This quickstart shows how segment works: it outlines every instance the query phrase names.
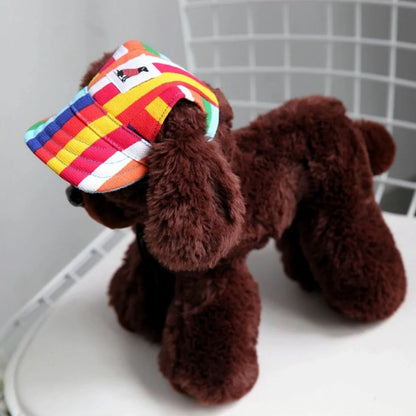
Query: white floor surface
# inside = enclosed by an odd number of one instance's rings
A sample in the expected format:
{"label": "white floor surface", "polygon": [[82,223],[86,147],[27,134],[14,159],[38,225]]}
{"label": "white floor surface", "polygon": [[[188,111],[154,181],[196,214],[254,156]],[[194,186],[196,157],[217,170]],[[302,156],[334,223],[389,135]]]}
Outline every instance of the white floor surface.
{"label": "white floor surface", "polygon": [[113,310],[107,306],[106,288],[113,272],[119,265],[130,235],[124,240],[61,299],[44,320],[20,345],[8,367],[5,382],[7,402],[14,416],[65,416],[220,415],[345,416],[416,415],[415,383],[416,373],[416,222],[403,217],[388,214],[386,219],[391,228],[404,259],[408,277],[408,294],[405,302],[395,315],[382,323],[367,325],[347,321],[329,308],[318,294],[307,294],[283,274],[279,256],[272,243],[262,250],[252,253],[249,259],[250,269],[260,285],[263,307],[258,348],[260,376],[253,390],[241,400],[225,406],[200,407],[193,400],[175,392],[159,372],[157,362],[158,346],[149,344],[140,337],[125,331],[117,324]]}

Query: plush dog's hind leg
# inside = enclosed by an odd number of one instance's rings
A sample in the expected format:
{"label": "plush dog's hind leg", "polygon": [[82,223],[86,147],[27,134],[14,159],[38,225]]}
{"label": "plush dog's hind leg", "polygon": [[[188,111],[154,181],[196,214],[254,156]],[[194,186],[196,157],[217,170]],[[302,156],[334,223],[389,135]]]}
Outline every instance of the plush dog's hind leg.
{"label": "plush dog's hind leg", "polygon": [[285,273],[290,278],[298,282],[303,289],[307,291],[312,291],[319,288],[319,287],[310,270],[309,265],[304,255],[300,244],[298,227],[296,221],[289,227],[285,230],[281,238],[276,243],[277,248],[281,251],[282,255],[281,257]]}
{"label": "plush dog's hind leg", "polygon": [[379,208],[374,201],[355,201],[355,207],[351,206],[334,210],[333,208],[321,210],[315,214],[303,216],[299,227],[302,247],[315,278],[321,287],[323,295],[331,306],[349,318],[365,321],[373,321],[387,318],[398,308],[404,298],[406,290],[406,279],[402,261],[391,234],[383,219]]}

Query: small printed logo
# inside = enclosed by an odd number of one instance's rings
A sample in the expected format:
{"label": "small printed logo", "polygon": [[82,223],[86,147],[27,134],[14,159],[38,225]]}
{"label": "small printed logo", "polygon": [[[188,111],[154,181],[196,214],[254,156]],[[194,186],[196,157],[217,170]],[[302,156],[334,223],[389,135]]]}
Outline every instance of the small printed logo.
{"label": "small printed logo", "polygon": [[131,68],[129,68],[116,70],[115,73],[120,80],[124,83],[130,78],[137,75],[141,74],[143,72],[149,72],[148,68],[146,66],[142,66],[138,68],[129,69]]}
{"label": "small printed logo", "polygon": [[143,54],[133,58],[112,70],[106,74],[107,78],[116,86],[121,93],[125,93],[135,87],[161,75],[161,72],[156,68],[155,64],[158,58],[157,57],[149,56]]}

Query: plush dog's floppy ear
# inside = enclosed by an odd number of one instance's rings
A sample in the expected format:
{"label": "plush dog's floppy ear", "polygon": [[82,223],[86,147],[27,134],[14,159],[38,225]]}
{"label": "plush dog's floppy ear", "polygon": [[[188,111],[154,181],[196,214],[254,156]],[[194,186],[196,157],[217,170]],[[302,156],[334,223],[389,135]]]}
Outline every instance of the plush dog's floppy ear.
{"label": "plush dog's floppy ear", "polygon": [[375,175],[377,175],[387,171],[393,162],[395,154],[395,145],[392,136],[383,125],[372,121],[364,120],[354,121],[354,126],[359,129],[364,138],[372,170]]}
{"label": "plush dog's floppy ear", "polygon": [[115,51],[111,52],[106,52],[98,59],[90,63],[86,72],[82,78],[80,85],[81,89],[88,85],[93,78],[99,71],[103,66],[112,56],[114,52]]}
{"label": "plush dog's floppy ear", "polygon": [[215,139],[209,142],[205,136],[206,128],[205,115],[195,104],[182,100],[173,109],[164,124],[157,140],[153,145],[148,158],[149,182],[147,197],[148,218],[145,224],[145,239],[150,252],[164,265],[171,270],[176,271],[202,270],[214,266],[236,243],[240,235],[245,209],[238,178],[234,174],[221,149],[218,138],[228,133],[230,121],[220,117],[220,125]]}

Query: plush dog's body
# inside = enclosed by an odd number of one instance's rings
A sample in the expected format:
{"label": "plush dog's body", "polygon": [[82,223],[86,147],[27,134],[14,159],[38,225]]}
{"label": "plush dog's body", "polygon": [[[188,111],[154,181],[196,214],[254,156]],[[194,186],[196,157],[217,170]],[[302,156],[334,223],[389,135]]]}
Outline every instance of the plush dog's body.
{"label": "plush dog's body", "polygon": [[[170,113],[148,157],[149,177],[124,189],[106,194],[81,194],[85,207],[92,217],[111,228],[134,225],[137,237],[128,250],[123,264],[114,276],[109,289],[110,300],[123,327],[162,343],[159,368],[175,388],[196,398],[203,403],[219,403],[239,398],[253,386],[258,374],[256,347],[260,310],[258,288],[246,266],[246,256],[251,250],[263,247],[270,238],[274,238],[281,252],[286,273],[308,290],[319,289],[329,304],[347,317],[365,321],[381,320],[392,314],[404,298],[406,285],[402,261],[374,199],[372,175],[387,170],[393,159],[394,145],[388,132],[375,122],[351,122],[339,100],[321,97],[296,99],[262,116],[245,128],[231,132],[232,111],[220,90],[214,90],[220,102],[220,125],[214,141],[209,144],[204,137],[205,121],[202,111],[191,103],[180,101]],[[84,79],[85,85],[103,60],[95,63]]]}

